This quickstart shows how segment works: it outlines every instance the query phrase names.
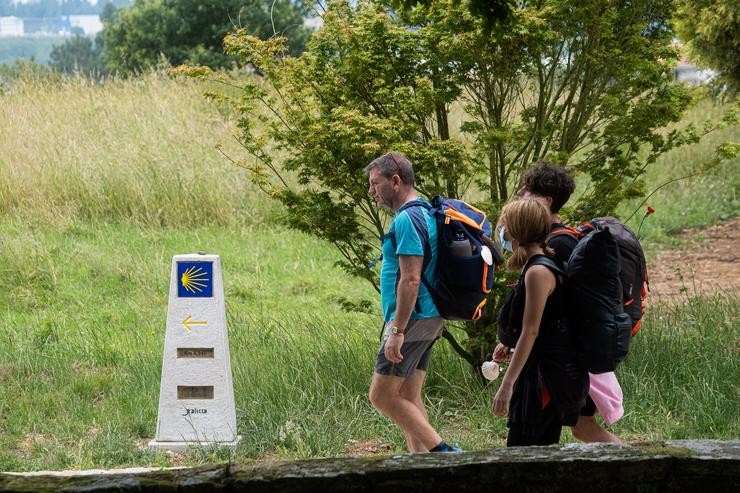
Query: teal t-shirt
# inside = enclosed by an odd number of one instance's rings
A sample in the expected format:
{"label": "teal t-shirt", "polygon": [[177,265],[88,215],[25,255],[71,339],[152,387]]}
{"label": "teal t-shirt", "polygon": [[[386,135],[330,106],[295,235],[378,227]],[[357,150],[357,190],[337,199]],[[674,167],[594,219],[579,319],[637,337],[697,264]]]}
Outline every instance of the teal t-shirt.
{"label": "teal t-shirt", "polygon": [[[409,214],[423,214],[427,228],[431,253],[431,258],[423,274],[427,281],[433,285],[438,255],[437,246],[437,227],[433,217],[424,206],[407,208],[396,214],[388,230],[395,236],[395,248],[390,236],[383,241],[382,250],[382,263],[380,280],[381,288],[381,301],[384,320],[389,321],[395,318],[396,306],[397,278],[399,270],[398,255],[424,256],[423,238],[420,237]],[[420,286],[416,305],[411,315],[411,319],[420,319],[436,317],[440,316],[430,293],[422,282]],[[424,199],[415,199],[422,202]]]}

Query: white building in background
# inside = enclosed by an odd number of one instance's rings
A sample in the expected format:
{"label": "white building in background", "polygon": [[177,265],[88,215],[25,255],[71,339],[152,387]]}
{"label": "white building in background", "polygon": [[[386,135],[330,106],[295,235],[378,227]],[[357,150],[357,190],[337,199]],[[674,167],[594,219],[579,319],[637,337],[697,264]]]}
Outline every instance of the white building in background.
{"label": "white building in background", "polygon": [[9,16],[0,17],[0,36],[24,36],[24,23],[22,18]]}
{"label": "white building in background", "polygon": [[0,37],[9,36],[52,35],[70,35],[82,32],[81,34],[92,36],[103,30],[103,25],[98,15],[70,15],[58,17],[0,17]]}
{"label": "white building in background", "polygon": [[85,35],[93,35],[103,30],[103,25],[98,15],[71,15],[65,16],[68,20],[71,28],[81,28]]}

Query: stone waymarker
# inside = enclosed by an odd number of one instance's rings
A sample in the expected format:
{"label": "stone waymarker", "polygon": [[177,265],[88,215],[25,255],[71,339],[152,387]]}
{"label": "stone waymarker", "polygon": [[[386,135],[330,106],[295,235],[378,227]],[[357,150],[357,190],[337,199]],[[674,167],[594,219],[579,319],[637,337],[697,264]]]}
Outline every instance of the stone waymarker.
{"label": "stone waymarker", "polygon": [[152,449],[183,450],[190,446],[209,446],[214,445],[235,446],[239,439],[236,428],[236,419],[220,260],[218,255],[191,254],[173,256],[157,425],[156,436],[148,445]]}

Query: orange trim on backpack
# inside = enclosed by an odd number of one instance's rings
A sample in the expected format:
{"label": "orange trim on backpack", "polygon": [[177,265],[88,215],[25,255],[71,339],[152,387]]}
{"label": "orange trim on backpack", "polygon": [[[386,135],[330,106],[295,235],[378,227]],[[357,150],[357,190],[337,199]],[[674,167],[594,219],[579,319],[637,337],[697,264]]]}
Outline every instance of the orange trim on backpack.
{"label": "orange trim on backpack", "polygon": [[624,303],[625,308],[626,307],[630,305],[634,302],[634,298],[633,298],[628,301]]}
{"label": "orange trim on backpack", "polygon": [[573,235],[577,237],[581,237],[583,236],[580,231],[576,229],[571,227],[565,226],[564,228],[558,229],[550,232],[548,236],[552,236],[558,234],[569,234]]}
{"label": "orange trim on backpack", "polygon": [[483,308],[487,301],[487,299],[484,299],[476,308],[475,312],[471,318],[473,321],[477,320],[481,317],[483,312]]}
{"label": "orange trim on backpack", "polygon": [[478,230],[482,230],[482,227],[480,226],[467,216],[454,210],[448,209],[444,211],[446,217],[452,220],[458,221],[470,226]]}
{"label": "orange trim on backpack", "polygon": [[487,288],[486,284],[489,266],[485,261],[484,263],[484,267],[482,279],[482,287],[483,293],[487,294],[490,293],[491,289],[487,289]]}
{"label": "orange trim on backpack", "polygon": [[486,222],[487,218],[487,214],[484,212],[473,206],[469,204],[467,204],[468,207],[475,212],[482,215],[484,217],[479,225],[479,227],[482,229],[484,223]]}
{"label": "orange trim on backpack", "polygon": [[638,321],[632,329],[631,332],[631,336],[634,336],[638,331],[640,327],[641,323],[642,320],[638,320]]}

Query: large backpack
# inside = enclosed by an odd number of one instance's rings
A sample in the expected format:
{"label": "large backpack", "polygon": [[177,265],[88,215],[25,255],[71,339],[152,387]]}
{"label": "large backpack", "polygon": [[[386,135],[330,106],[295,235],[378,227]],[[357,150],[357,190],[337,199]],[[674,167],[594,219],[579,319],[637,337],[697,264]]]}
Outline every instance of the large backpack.
{"label": "large backpack", "polygon": [[[561,266],[550,257],[540,256],[528,263],[528,268],[537,265],[544,265],[557,274],[564,275],[564,311],[561,318],[567,322],[578,361],[582,367],[592,373],[612,372],[627,356],[631,338],[632,322],[622,303],[622,288],[620,278],[621,255],[617,239],[611,233],[608,226],[601,229],[596,228],[579,240],[565,265]],[[498,321],[498,337],[501,342],[510,347],[515,346],[520,336],[524,305],[524,271],[517,284],[504,302]]]}
{"label": "large backpack", "polygon": [[[436,196],[431,199],[431,205],[419,200],[410,202],[401,207],[398,212],[406,210],[424,246],[423,274],[431,258],[426,219],[422,211],[426,208],[435,220],[437,227],[437,245],[438,257],[434,279],[430,280],[423,275],[421,281],[431,294],[437,309],[442,317],[449,320],[476,320],[481,317],[493,284],[494,266],[486,261],[483,253],[485,245],[490,252],[494,263],[499,264],[503,263],[503,257],[495,245],[490,241],[491,229],[490,223],[485,213],[462,201]],[[462,242],[468,250],[467,254],[460,255],[459,247]],[[389,237],[396,247],[392,230],[382,238]]]}
{"label": "large backpack", "polygon": [[633,326],[631,318],[625,311],[620,271],[623,264],[617,237],[613,235],[609,226],[602,228],[596,227],[579,241],[571,254],[565,267],[565,298],[566,316],[579,362],[591,373],[601,373],[613,371],[627,355]]}
{"label": "large backpack", "polygon": [[582,224],[576,228],[565,228],[552,231],[548,239],[558,235],[567,235],[574,236],[580,241],[593,231],[608,228],[611,234],[616,240],[620,254],[619,275],[622,290],[621,297],[625,312],[629,315],[632,322],[631,336],[634,336],[638,331],[645,312],[645,300],[648,290],[648,277],[644,252],[636,235],[625,225],[614,217],[609,216],[595,218]]}

